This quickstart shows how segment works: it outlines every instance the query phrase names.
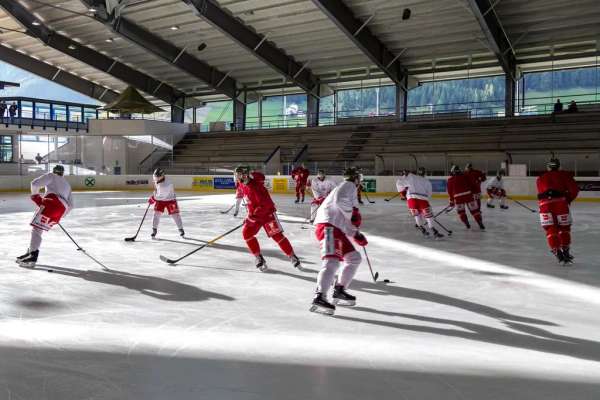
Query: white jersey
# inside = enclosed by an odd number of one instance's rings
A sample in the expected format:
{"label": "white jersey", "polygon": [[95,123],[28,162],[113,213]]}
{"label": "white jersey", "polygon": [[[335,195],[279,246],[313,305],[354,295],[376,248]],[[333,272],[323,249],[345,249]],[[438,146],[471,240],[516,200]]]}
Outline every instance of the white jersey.
{"label": "white jersey", "polygon": [[487,185],[487,188],[490,189],[495,188],[504,190],[504,180],[495,177],[491,179]]}
{"label": "white jersey", "polygon": [[432,186],[431,182],[427,179],[423,177],[410,173],[406,176],[401,177],[397,180],[396,185],[398,192],[401,192],[408,188],[407,195],[407,199],[414,199],[429,200],[432,194]]}
{"label": "white jersey", "polygon": [[176,198],[174,186],[166,176],[162,182],[157,182],[157,178],[154,176],[154,183],[155,187],[154,196],[155,200],[162,201],[168,201],[175,200]]}
{"label": "white jersey", "polygon": [[327,197],[319,208],[314,222],[315,224],[326,223],[333,225],[349,236],[354,236],[358,230],[351,222],[353,208],[358,208],[357,187],[353,182],[345,181],[336,187]]}
{"label": "white jersey", "polygon": [[45,187],[45,195],[51,194],[55,194],[65,207],[67,213],[69,211],[73,208],[73,203],[71,187],[63,175],[62,176],[52,173],[48,173],[34,179],[31,183],[31,191],[32,195],[39,194],[41,188]]}
{"label": "white jersey", "polygon": [[335,189],[336,185],[333,181],[327,179],[321,180],[317,178],[311,179],[311,188],[313,195],[315,199],[320,198],[326,198],[329,193]]}

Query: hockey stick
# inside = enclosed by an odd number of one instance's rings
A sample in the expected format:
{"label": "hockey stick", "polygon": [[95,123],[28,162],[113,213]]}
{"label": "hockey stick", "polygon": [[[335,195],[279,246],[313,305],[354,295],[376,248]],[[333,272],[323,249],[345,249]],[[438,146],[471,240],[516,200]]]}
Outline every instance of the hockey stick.
{"label": "hockey stick", "polygon": [[364,193],[365,197],[370,204],[374,204],[376,202],[371,200],[370,199],[366,191],[361,192]]}
{"label": "hockey stick", "polygon": [[447,232],[448,236],[451,236],[452,234],[452,230],[447,229],[444,225],[441,224],[438,220],[434,218],[434,222],[438,224],[443,230]]}
{"label": "hockey stick", "polygon": [[387,202],[388,202],[397,197],[401,194],[399,193],[398,193],[393,196],[389,198],[385,199],[383,200]]}
{"label": "hockey stick", "polygon": [[106,266],[97,260],[89,254],[81,247],[78,244],[64,228],[59,222],[58,225],[70,240],[74,243],[77,248],[77,250],[82,252],[91,259],[102,267],[102,268],[107,271],[111,271]]}
{"label": "hockey stick", "polygon": [[231,205],[227,210],[223,211],[220,211],[221,214],[228,214],[235,206],[235,204]]}
{"label": "hockey stick", "polygon": [[214,243],[224,237],[239,229],[244,226],[244,222],[234,228],[219,236],[211,240],[200,246],[194,250],[177,259],[173,260],[174,259],[169,259],[162,255],[160,255],[160,259],[164,262],[171,264],[174,264],[189,256],[206,247]]}
{"label": "hockey stick", "polygon": [[449,205],[447,206],[436,214],[435,214],[433,218],[435,219],[436,218],[443,213],[448,211],[453,207]]}
{"label": "hockey stick", "polygon": [[145,220],[147,214],[151,205],[152,204],[148,203],[147,209],[146,209],[142,219],[136,233],[133,237],[129,237],[123,239],[128,242],[133,241],[137,238],[138,235]]}
{"label": "hockey stick", "polygon": [[372,278],[374,282],[377,282],[378,276],[379,278],[379,273],[377,272],[374,273],[372,268],[371,263],[366,250],[366,247],[363,247],[363,251],[368,264],[368,265]]}
{"label": "hockey stick", "polygon": [[537,210],[535,210],[520,202],[512,198],[507,196],[508,199],[514,202],[524,208],[532,212],[537,212]]}

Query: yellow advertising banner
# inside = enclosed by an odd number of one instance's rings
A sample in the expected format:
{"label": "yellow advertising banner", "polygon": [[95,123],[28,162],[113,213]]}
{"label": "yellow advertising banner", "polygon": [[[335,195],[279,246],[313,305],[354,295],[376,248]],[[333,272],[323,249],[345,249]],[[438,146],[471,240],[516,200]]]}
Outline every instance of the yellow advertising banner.
{"label": "yellow advertising banner", "polygon": [[194,190],[205,191],[210,191],[214,190],[213,180],[213,176],[202,176],[198,177],[193,177],[192,184],[192,189]]}
{"label": "yellow advertising banner", "polygon": [[288,190],[288,178],[273,178],[272,181],[272,187],[273,193],[286,193]]}

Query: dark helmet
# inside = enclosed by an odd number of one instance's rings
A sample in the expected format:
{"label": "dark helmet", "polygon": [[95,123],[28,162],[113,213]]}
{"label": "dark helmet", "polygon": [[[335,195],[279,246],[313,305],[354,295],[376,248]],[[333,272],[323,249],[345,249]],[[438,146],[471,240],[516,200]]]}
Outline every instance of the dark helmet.
{"label": "dark helmet", "polygon": [[153,173],[153,176],[156,177],[161,177],[165,176],[165,172],[164,170],[160,168],[156,168]]}
{"label": "dark helmet", "polygon": [[453,175],[457,175],[461,173],[461,171],[458,165],[452,165],[450,169],[450,174]]}
{"label": "dark helmet", "polygon": [[419,167],[417,170],[417,175],[422,176],[420,177],[424,177],[426,173],[426,169],[423,167]]}
{"label": "dark helmet", "polygon": [[349,168],[348,168],[344,171],[343,176],[346,181],[355,182],[360,179],[360,174],[356,167],[351,167]]}
{"label": "dark helmet", "polygon": [[557,158],[552,158],[548,161],[547,166],[547,168],[550,170],[558,170],[560,167],[560,160]]}
{"label": "dark helmet", "polygon": [[250,167],[246,165],[240,165],[235,168],[234,173],[237,175],[249,175],[250,173]]}
{"label": "dark helmet", "polygon": [[469,170],[473,169],[473,167],[472,163],[467,163],[465,167],[465,170]]}
{"label": "dark helmet", "polygon": [[319,177],[323,177],[323,179],[326,175],[324,170],[323,169],[319,169],[317,173],[318,178]]}
{"label": "dark helmet", "polygon": [[64,174],[64,167],[61,165],[55,165],[53,168],[52,172],[57,175],[63,176]]}

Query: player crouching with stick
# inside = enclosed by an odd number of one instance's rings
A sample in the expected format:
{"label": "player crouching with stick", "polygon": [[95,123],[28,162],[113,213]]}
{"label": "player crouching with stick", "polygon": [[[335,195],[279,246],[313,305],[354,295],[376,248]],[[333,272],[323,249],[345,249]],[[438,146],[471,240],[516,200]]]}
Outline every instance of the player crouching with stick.
{"label": "player crouching with stick", "polygon": [[333,303],[351,306],[356,305],[356,297],[346,292],[346,290],[352,281],[361,262],[361,256],[349,239],[351,236],[357,244],[364,247],[368,243],[364,235],[360,233],[358,229],[361,224],[361,217],[358,207],[357,188],[360,183],[360,176],[356,168],[348,168],[344,174],[344,182],[337,186],[327,197],[320,207],[315,220],[316,228],[315,234],[320,243],[322,262],[322,268],[318,275],[316,293],[309,311],[333,315],[335,311],[335,305],[328,302],[327,297],[330,288],[334,283],[335,278],[340,266],[340,261],[343,261],[341,273],[334,287]]}
{"label": "player crouching with stick", "polygon": [[[26,254],[17,257],[17,263],[21,266],[30,267],[34,267],[37,261],[42,240],[42,233],[49,230],[54,226],[60,222],[61,218],[69,212],[73,206],[71,187],[64,177],[64,167],[61,165],[57,165],[53,168],[53,172],[45,174],[35,179],[31,183],[31,199],[38,207],[31,222],[32,229],[29,249]],[[40,188],[45,187],[44,198],[40,194]]]}
{"label": "player crouching with stick", "polygon": [[166,177],[164,170],[158,168],[153,172],[153,177],[155,189],[154,194],[150,197],[148,201],[150,204],[154,204],[154,210],[153,225],[151,237],[155,239],[157,232],[160,219],[165,209],[175,222],[181,237],[184,237],[185,234],[175,193],[173,184]]}

